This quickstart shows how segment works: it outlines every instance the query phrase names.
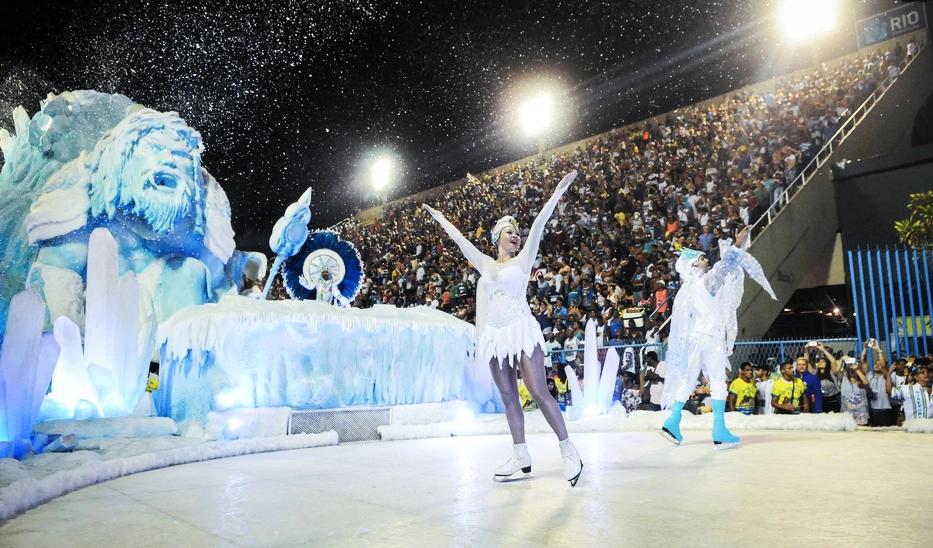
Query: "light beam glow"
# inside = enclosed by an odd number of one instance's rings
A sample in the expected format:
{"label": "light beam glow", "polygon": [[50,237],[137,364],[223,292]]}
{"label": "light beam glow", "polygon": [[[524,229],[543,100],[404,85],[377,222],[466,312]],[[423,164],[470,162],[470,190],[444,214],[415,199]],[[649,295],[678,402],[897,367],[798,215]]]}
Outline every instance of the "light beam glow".
{"label": "light beam glow", "polygon": [[520,122],[524,132],[530,136],[536,136],[548,128],[551,122],[554,111],[554,102],[551,96],[546,94],[542,94],[533,98],[520,107],[519,116]]}
{"label": "light beam glow", "polygon": [[784,0],[780,10],[779,16],[784,35],[793,42],[802,42],[814,39],[833,30],[836,26],[838,14],[838,0]]}
{"label": "light beam glow", "polygon": [[389,185],[392,168],[392,162],[390,158],[383,156],[378,159],[372,166],[371,169],[372,185],[375,190],[380,190]]}

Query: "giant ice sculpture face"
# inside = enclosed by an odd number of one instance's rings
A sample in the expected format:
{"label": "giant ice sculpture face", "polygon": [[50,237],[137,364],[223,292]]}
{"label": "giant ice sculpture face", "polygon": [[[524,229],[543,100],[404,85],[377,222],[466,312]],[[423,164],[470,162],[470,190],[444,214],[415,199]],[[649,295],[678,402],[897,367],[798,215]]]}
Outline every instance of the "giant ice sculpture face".
{"label": "giant ice sculpture face", "polygon": [[199,134],[172,113],[160,113],[150,109],[141,109],[117,125],[96,147],[90,158],[92,171],[91,202],[93,215],[104,214],[112,218],[118,213],[143,221],[132,228],[143,237],[152,238],[168,235],[178,230],[203,234],[203,200],[201,178],[200,153],[203,149]]}

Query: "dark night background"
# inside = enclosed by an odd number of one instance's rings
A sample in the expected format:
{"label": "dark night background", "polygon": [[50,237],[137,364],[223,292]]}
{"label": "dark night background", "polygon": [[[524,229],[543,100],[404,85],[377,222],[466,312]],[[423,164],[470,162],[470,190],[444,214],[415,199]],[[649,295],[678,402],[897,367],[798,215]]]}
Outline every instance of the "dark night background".
{"label": "dark night background", "polygon": [[[377,154],[390,151],[398,163],[391,198],[443,184],[536,152],[537,144],[519,135],[508,113],[537,76],[561,87],[563,120],[547,139],[549,147],[570,142],[811,64],[815,47],[782,44],[776,18],[778,1],[544,1],[435,3],[370,0],[311,2],[269,0],[231,3],[91,2],[20,2],[5,11],[0,32],[0,127],[12,128],[11,109],[22,104],[32,116],[47,93],[84,88],[126,95],[137,102],[162,111],[174,110],[202,134],[206,148],[202,164],[220,181],[231,201],[238,248],[269,253],[267,239],[273,223],[307,186],[315,187],[312,227],[326,227],[375,202],[367,193],[368,163]],[[822,41],[820,57],[830,58],[855,50],[854,21],[897,5],[893,0],[840,0],[840,19],[835,33]]]}

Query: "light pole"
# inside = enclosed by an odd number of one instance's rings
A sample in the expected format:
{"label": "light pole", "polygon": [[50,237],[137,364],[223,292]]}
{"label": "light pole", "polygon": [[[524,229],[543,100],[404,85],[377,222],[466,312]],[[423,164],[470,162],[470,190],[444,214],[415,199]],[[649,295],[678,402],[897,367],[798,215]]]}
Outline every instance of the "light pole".
{"label": "light pole", "polygon": [[540,156],[544,156],[545,135],[545,131],[549,126],[552,120],[554,111],[554,105],[552,97],[546,94],[540,94],[523,104],[520,109],[519,116],[523,131],[530,137],[536,137],[538,140],[538,152]]}
{"label": "light pole", "polygon": [[370,169],[371,177],[371,183],[373,188],[382,199],[382,205],[386,204],[392,168],[392,162],[390,158],[384,156],[377,159]]}

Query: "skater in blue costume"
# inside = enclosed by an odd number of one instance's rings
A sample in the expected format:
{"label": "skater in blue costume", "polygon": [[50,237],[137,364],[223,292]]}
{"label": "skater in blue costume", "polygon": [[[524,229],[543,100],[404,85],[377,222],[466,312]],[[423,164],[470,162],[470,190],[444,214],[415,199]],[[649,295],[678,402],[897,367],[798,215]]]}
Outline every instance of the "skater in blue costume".
{"label": "skater in blue costume", "polygon": [[540,327],[531,312],[525,296],[529,278],[536,259],[540,240],[546,224],[559,200],[576,176],[576,170],[563,178],[532,224],[526,245],[521,251],[521,232],[515,219],[507,215],[498,221],[490,234],[497,251],[497,259],[483,254],[437,211],[427,205],[422,206],[444,229],[481,276],[477,284],[476,355],[477,363],[488,363],[496,386],[502,397],[513,442],[513,456],[495,471],[494,480],[522,479],[513,476],[520,471],[530,475],[531,463],[524,437],[524,418],[518,392],[516,368],[521,367],[523,381],[559,440],[565,478],[575,487],[582,470],[582,462],[576,449],[570,440],[558,404],[548,392],[544,364],[544,350],[546,346]]}
{"label": "skater in blue costume", "polygon": [[726,383],[726,371],[737,331],[736,311],[742,299],[744,276],[743,270],[765,289],[771,297],[776,299],[759,263],[744,250],[749,246],[747,226],[736,237],[735,246],[728,240],[721,240],[719,248],[725,251],[721,260],[710,269],[707,258],[699,251],[684,249],[675,266],[683,281],[674,301],[666,362],[666,379],[661,406],[672,410],[664,424],[660,434],[678,446],[683,439],[680,430],[681,415],[685,403],[695,388],[700,371],[709,379],[714,419],[712,437],[716,449],[727,449],[739,446],[739,439],[726,428],[724,418],[727,392]]}

